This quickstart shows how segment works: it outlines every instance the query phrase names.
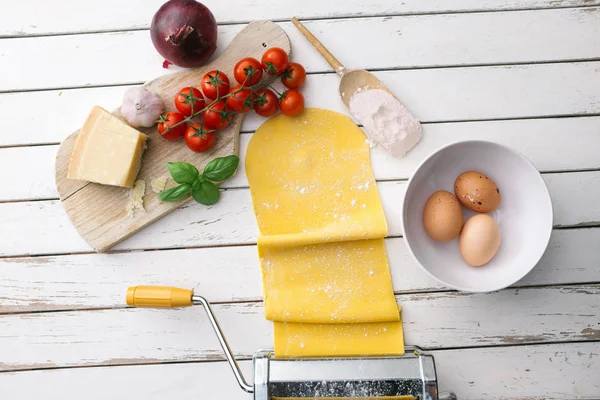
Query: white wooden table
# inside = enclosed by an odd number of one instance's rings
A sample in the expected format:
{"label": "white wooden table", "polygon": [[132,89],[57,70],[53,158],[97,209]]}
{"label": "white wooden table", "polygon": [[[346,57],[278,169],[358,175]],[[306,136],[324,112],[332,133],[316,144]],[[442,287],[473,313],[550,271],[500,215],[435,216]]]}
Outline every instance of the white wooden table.
{"label": "white wooden table", "polygon": [[[338,77],[288,20],[297,15],[347,66],[372,69],[425,124],[424,140],[406,159],[396,160],[374,148],[373,163],[391,232],[387,244],[395,289],[403,309],[407,343],[420,345],[435,354],[442,389],[454,389],[462,399],[600,398],[600,6],[596,0],[348,0],[344,1],[304,0],[300,2],[205,0],[220,23],[220,50],[250,20],[269,18],[279,22],[291,37],[294,59],[304,64],[309,72],[305,93],[307,105],[345,111],[336,94]],[[250,399],[236,385],[201,309],[167,310],[125,309],[124,294],[130,284],[163,284],[195,288],[213,301],[236,356],[247,360],[257,348],[272,346],[271,326],[262,315],[260,276],[255,245],[257,230],[244,171],[227,183],[221,202],[211,208],[191,203],[118,245],[111,254],[94,254],[72,227],[58,199],[54,183],[54,157],[60,141],[80,126],[93,104],[116,108],[126,87],[166,73],[146,31],[152,16],[163,0],[108,0],[92,2],[73,0],[2,0],[0,18],[0,220],[0,400],[43,399],[132,399],[161,400],[165,398]],[[490,294],[458,294],[427,278],[410,259],[399,229],[400,203],[408,176],[425,156],[445,144],[466,139],[486,139],[513,146],[530,158],[543,174],[553,199],[555,227],[546,255],[532,273],[510,289]],[[241,156],[260,119],[250,115],[243,125]]]}

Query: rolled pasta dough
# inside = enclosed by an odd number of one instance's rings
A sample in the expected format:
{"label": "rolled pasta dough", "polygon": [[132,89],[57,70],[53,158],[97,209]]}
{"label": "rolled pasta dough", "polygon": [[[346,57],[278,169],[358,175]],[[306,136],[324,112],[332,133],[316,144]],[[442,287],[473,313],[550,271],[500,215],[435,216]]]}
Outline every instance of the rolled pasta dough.
{"label": "rolled pasta dough", "polygon": [[362,131],[346,116],[332,111],[308,108],[298,117],[277,116],[267,121],[257,130],[248,147],[246,158],[246,170],[259,229],[258,248],[262,270],[265,317],[275,322],[275,354],[282,357],[301,356],[388,354],[402,354],[404,350],[400,313],[394,297],[384,241],[388,229],[370,163],[369,147]]}

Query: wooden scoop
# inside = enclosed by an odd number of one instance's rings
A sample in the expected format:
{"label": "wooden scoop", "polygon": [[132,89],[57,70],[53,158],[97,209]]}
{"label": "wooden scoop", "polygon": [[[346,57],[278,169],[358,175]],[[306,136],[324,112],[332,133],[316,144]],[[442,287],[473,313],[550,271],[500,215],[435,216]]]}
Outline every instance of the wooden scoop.
{"label": "wooden scoop", "polygon": [[[373,74],[365,70],[348,70],[324,47],[322,43],[303,26],[296,18],[291,18],[294,24],[321,54],[341,78],[339,90],[342,101],[350,110],[357,121],[363,125],[363,129],[371,141],[379,144],[389,153],[393,156],[401,158],[418,143],[422,135],[422,127],[420,123],[390,90]],[[366,92],[355,100],[350,108],[351,99],[358,92]],[[389,96],[382,92],[387,92]]]}
{"label": "wooden scoop", "polygon": [[295,16],[292,20],[293,24],[298,28],[314,47],[315,47],[341,78],[339,89],[340,96],[344,104],[349,108],[350,97],[359,90],[376,89],[381,89],[393,94],[375,75],[363,69],[348,69],[341,64],[332,53],[327,50],[324,46]]}

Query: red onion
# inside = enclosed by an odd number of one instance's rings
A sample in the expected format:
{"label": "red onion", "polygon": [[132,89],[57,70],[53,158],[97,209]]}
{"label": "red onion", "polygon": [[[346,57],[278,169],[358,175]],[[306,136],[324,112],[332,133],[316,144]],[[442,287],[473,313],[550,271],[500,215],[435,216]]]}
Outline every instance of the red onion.
{"label": "red onion", "polygon": [[152,41],[157,51],[168,61],[178,66],[190,68],[202,65],[209,59],[216,49],[218,32],[215,19],[211,11],[204,5],[194,0],[168,0],[156,13],[153,18],[150,30]]}

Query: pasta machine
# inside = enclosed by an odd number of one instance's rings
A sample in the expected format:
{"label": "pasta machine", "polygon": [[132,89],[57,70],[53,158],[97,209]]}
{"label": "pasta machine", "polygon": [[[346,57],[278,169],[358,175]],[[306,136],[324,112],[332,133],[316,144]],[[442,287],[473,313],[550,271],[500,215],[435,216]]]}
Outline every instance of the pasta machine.
{"label": "pasta machine", "polygon": [[406,346],[407,351],[404,356],[297,358],[277,358],[270,350],[258,350],[253,357],[253,385],[247,382],[236,361],[208,302],[202,297],[189,290],[171,287],[147,286],[137,286],[128,288],[126,299],[128,305],[136,307],[181,307],[193,305],[200,305],[204,307],[229,364],[240,386],[245,392],[253,394],[254,400],[286,399],[351,398],[378,398],[406,400],[457,400],[453,392],[438,393],[437,375],[433,356],[422,352],[418,347]]}

